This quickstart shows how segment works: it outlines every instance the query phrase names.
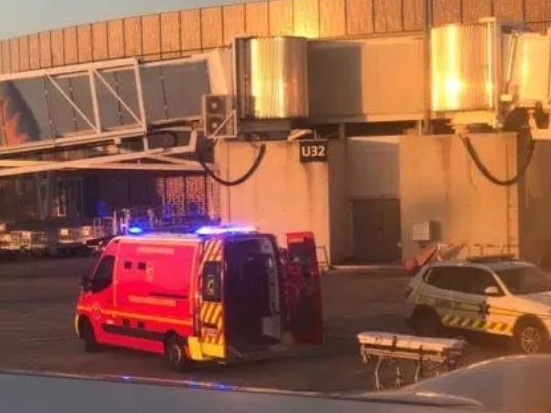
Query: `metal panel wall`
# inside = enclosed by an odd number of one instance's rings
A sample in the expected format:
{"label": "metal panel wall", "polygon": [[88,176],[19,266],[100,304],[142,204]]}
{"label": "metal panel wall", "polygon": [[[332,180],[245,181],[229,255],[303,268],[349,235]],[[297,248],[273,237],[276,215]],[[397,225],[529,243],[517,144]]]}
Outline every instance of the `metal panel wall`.
{"label": "metal panel wall", "polygon": [[269,27],[271,35],[293,35],[293,2],[288,0],[270,0],[269,5]]}
{"label": "metal panel wall", "polygon": [[201,9],[190,10],[182,11],[180,16],[181,22],[181,38],[182,50],[189,51],[196,51],[201,49]]}
{"label": "metal panel wall", "polygon": [[202,47],[204,49],[216,48],[223,45],[224,41],[223,36],[223,32],[222,7],[212,7],[201,10],[201,25]]}
{"label": "metal panel wall", "polygon": [[78,63],[78,48],[77,29],[74,25],[73,27],[65,28],[63,32],[64,44],[64,64],[73,64]]}
{"label": "metal panel wall", "polygon": [[137,17],[123,19],[124,23],[125,51],[125,56],[137,56],[142,54],[142,48],[141,25],[141,19]]}
{"label": "metal panel wall", "polygon": [[10,44],[8,40],[5,40],[0,43],[1,44],[2,62],[2,69],[3,73],[9,73],[11,72],[10,61]]}
{"label": "metal panel wall", "polygon": [[346,16],[345,12],[346,0],[319,0],[319,18],[320,16],[319,28],[320,36],[325,38],[332,37],[338,37],[346,35]]}
{"label": "metal panel wall", "polygon": [[123,57],[125,53],[124,23],[122,19],[114,20],[108,22],[108,51],[110,59],[114,59]]}
{"label": "metal panel wall", "polygon": [[402,21],[402,7],[401,0],[374,0],[374,23],[375,31],[379,33],[384,32],[396,32],[401,31],[403,26]]}
{"label": "metal panel wall", "polygon": [[165,59],[176,58],[180,56],[181,45],[180,12],[172,12],[170,13],[165,13],[161,15],[161,46],[162,58]]}
{"label": "metal panel wall", "polygon": [[62,28],[57,30],[51,30],[51,42],[52,64],[54,66],[61,66],[65,64],[65,57],[63,32]]}
{"label": "metal panel wall", "polygon": [[461,22],[461,0],[433,0],[433,25],[441,25],[453,23],[457,23]]}
{"label": "metal panel wall", "polygon": [[524,0],[525,18],[527,22],[534,22],[551,21],[551,0]]}
{"label": "metal panel wall", "polygon": [[551,25],[551,23],[527,23],[527,27],[536,32],[542,33],[543,34],[547,33],[548,30]]}
{"label": "metal panel wall", "polygon": [[509,20],[522,21],[524,13],[523,8],[523,0],[493,0],[493,10],[494,16],[502,19]]}
{"label": "metal panel wall", "polygon": [[424,22],[425,8],[425,0],[403,0],[403,15],[404,31],[417,31],[422,30]]}
{"label": "metal panel wall", "polygon": [[40,68],[40,39],[39,34],[34,34],[29,36],[29,50],[30,68],[31,70]]}
{"label": "metal panel wall", "polygon": [[[8,41],[1,53],[2,59],[0,66],[5,71],[16,71],[87,62],[127,56],[146,56],[150,61],[162,58],[173,58],[228,44],[235,37],[243,34],[262,35],[296,35],[316,38],[361,37],[374,33],[412,32],[422,30],[425,0],[266,0],[252,3],[244,3],[136,17],[54,30],[32,35],[25,40],[19,39],[19,46],[15,47],[16,40]],[[433,20],[436,26],[455,22],[472,23],[483,17],[493,16],[508,20],[526,20],[530,27],[544,32],[551,23],[551,0],[431,0],[433,5]]]}
{"label": "metal panel wall", "polygon": [[99,23],[94,23],[92,26],[92,44],[93,60],[103,60],[108,59],[108,39],[107,22],[101,22]]}
{"label": "metal panel wall", "polygon": [[492,15],[492,0],[462,0],[462,18],[464,23],[470,23],[477,22],[481,17],[487,17]]}
{"label": "metal panel wall", "polygon": [[89,62],[93,59],[92,50],[92,25],[88,24],[78,26],[77,30],[78,48],[78,62],[83,63]]}
{"label": "metal panel wall", "polygon": [[253,35],[269,35],[269,29],[268,5],[265,1],[261,3],[247,3],[245,6],[245,18],[246,32]]}
{"label": "metal panel wall", "polygon": [[302,0],[293,2],[294,8],[293,12],[294,30],[294,35],[310,38],[318,38],[320,35],[320,17],[319,0]]}
{"label": "metal panel wall", "polygon": [[159,60],[161,55],[161,38],[160,19],[160,15],[142,16],[142,35],[143,55],[145,60]]}
{"label": "metal panel wall", "polygon": [[12,72],[16,72],[20,70],[20,61],[19,44],[19,40],[20,39],[16,38],[15,39],[11,39],[9,42],[10,46],[10,62],[11,70]]}
{"label": "metal panel wall", "polygon": [[235,4],[237,5],[224,6],[222,10],[223,14],[223,24],[224,44],[230,44],[234,37],[242,35],[246,33],[245,28],[245,4]]}
{"label": "metal panel wall", "polygon": [[26,71],[30,69],[30,65],[29,46],[29,38],[28,36],[24,36],[19,38],[20,61],[20,70],[22,71]]}
{"label": "metal panel wall", "polygon": [[373,33],[374,29],[373,14],[373,0],[346,0],[346,21],[347,33],[350,35],[356,35]]}
{"label": "metal panel wall", "polygon": [[40,35],[40,66],[44,68],[45,67],[51,67],[52,63],[52,56],[51,39],[50,32],[41,32]]}

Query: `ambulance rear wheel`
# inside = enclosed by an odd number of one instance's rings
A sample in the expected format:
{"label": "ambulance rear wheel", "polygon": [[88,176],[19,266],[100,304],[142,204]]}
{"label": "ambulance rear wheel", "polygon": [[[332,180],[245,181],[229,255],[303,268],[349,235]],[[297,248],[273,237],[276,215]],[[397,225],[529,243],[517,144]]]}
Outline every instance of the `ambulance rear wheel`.
{"label": "ambulance rear wheel", "polygon": [[543,326],[536,320],[521,320],[515,328],[513,338],[516,350],[525,354],[533,354],[542,353],[547,348],[549,341],[548,335]]}
{"label": "ambulance rear wheel", "polygon": [[186,352],[186,344],[184,340],[180,337],[176,335],[172,335],[165,341],[165,358],[168,364],[173,370],[180,371],[188,369],[192,366],[192,362],[189,358]]}

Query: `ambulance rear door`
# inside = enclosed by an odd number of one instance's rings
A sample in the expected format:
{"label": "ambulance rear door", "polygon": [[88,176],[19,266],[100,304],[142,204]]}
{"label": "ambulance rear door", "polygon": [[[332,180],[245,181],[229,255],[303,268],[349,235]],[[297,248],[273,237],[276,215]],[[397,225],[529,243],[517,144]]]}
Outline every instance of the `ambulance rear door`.
{"label": "ambulance rear door", "polygon": [[222,359],[226,357],[226,342],[224,320],[223,287],[223,240],[218,238],[213,238],[205,241],[203,245],[203,253],[200,267],[199,282],[199,321],[201,336],[201,345],[203,356],[218,358]]}
{"label": "ambulance rear door", "polygon": [[323,318],[321,288],[321,280],[314,234],[310,232],[287,233],[287,253],[284,280],[285,306],[285,328],[291,333],[294,343],[319,345],[323,344]]}

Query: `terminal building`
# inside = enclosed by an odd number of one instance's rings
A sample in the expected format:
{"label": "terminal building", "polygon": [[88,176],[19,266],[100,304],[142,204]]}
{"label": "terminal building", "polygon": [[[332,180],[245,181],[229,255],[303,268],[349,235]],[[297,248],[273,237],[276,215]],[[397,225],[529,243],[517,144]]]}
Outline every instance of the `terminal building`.
{"label": "terminal building", "polygon": [[486,251],[514,253],[539,263],[551,249],[550,181],[551,139],[548,116],[551,103],[551,9],[546,0],[269,0],[133,17],[58,29],[0,41],[0,219],[10,228],[97,221],[130,210],[133,217],[207,216],[227,222],[249,224],[282,237],[287,232],[312,229],[329,263],[395,263],[414,255],[430,241],[462,247],[468,255]]}

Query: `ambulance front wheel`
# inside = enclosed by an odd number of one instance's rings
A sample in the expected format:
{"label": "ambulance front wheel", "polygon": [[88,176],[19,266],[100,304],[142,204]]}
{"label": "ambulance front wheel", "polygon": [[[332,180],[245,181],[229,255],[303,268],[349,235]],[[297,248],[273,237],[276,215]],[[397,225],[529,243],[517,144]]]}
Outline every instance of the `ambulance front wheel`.
{"label": "ambulance front wheel", "polygon": [[184,340],[180,337],[176,335],[170,335],[165,342],[165,357],[167,362],[171,368],[175,370],[180,371],[188,369],[192,366],[192,360],[190,360],[186,352],[186,344]]}
{"label": "ambulance front wheel", "polygon": [[99,348],[99,344],[97,342],[93,328],[89,320],[84,317],[80,322],[79,328],[81,337],[84,341],[84,348],[85,352],[90,353],[97,352]]}

